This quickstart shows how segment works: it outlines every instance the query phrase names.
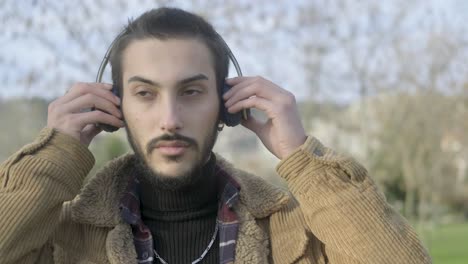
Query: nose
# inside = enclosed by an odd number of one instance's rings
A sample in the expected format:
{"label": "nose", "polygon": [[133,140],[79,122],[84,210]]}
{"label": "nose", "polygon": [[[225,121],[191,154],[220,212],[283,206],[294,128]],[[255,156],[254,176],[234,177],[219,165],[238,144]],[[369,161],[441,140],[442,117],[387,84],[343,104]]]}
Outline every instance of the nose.
{"label": "nose", "polygon": [[165,101],[166,102],[161,102],[161,107],[159,108],[159,112],[161,112],[157,114],[160,116],[160,129],[165,132],[172,133],[179,131],[182,127],[182,122],[180,116],[180,108],[177,103],[176,100],[172,99],[168,99],[163,101]]}

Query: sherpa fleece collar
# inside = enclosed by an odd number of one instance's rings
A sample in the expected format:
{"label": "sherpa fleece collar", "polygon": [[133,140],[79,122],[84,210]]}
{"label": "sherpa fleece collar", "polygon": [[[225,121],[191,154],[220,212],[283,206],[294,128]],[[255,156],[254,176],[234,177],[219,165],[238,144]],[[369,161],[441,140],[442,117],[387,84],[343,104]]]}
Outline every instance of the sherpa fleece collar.
{"label": "sherpa fleece collar", "polygon": [[[113,227],[124,222],[120,217],[119,202],[128,181],[128,176],[134,173],[134,169],[135,156],[132,154],[127,154],[110,162],[94,176],[88,182],[82,189],[79,195],[70,204],[72,217],[74,221],[81,223],[104,227]],[[217,164],[219,166],[238,182],[241,188],[240,195],[240,203],[244,205],[252,216],[256,218],[263,218],[268,216],[277,211],[287,204],[290,198],[287,191],[273,185],[258,177],[241,170],[236,169],[228,162],[216,154]]]}

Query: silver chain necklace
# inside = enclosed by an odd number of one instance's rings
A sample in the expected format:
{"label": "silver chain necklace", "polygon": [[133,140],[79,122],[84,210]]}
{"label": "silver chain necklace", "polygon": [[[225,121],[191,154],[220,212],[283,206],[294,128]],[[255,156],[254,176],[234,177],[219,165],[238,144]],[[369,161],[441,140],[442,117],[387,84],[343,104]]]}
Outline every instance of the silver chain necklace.
{"label": "silver chain necklace", "polygon": [[[191,262],[191,264],[195,264],[199,262],[206,256],[213,244],[216,239],[219,227],[218,221],[217,219],[215,230],[211,240],[208,245],[207,247],[201,255],[200,257]],[[155,251],[157,250],[153,249],[155,256],[162,264],[169,264]]]}

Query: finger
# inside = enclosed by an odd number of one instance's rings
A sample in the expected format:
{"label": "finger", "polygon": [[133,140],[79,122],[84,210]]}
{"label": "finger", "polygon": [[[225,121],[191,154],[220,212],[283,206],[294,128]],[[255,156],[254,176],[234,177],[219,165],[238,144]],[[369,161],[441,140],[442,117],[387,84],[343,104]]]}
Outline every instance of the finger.
{"label": "finger", "polygon": [[256,78],[252,77],[235,77],[239,80],[243,80],[239,82],[235,81],[229,81],[228,83],[228,80],[233,80],[231,79],[226,79],[227,84],[232,86],[229,90],[229,91],[224,94],[223,97],[224,99],[228,99],[234,93],[238,90],[250,85],[256,81]]}
{"label": "finger", "polygon": [[255,108],[260,110],[266,113],[269,118],[271,118],[272,108],[273,110],[273,104],[269,101],[263,98],[254,96],[243,100],[241,100],[235,103],[231,106],[227,108],[229,113],[236,113],[244,109],[251,108]]}
{"label": "finger", "polygon": [[270,81],[265,79],[261,77],[252,77],[244,82],[232,87],[229,91],[223,98],[228,100],[237,95],[236,100],[240,100],[242,98],[247,98],[252,96],[256,96],[265,98],[273,101],[282,97],[288,94],[289,92],[283,89]]}
{"label": "finger", "polygon": [[229,107],[235,103],[236,102],[249,98],[253,96],[260,97],[271,100],[273,99],[271,94],[269,94],[273,92],[269,91],[269,87],[265,87],[258,83],[255,82],[247,86],[242,89],[237,89],[230,97],[226,102],[226,106]]}
{"label": "finger", "polygon": [[232,86],[234,86],[240,83],[248,80],[257,78],[258,77],[248,76],[236,76],[238,77],[226,78],[226,83]]}
{"label": "finger", "polygon": [[89,108],[95,108],[106,111],[121,119],[122,115],[120,111],[114,103],[108,100],[93,94],[86,94],[75,99],[63,105],[62,104],[62,108],[65,113],[75,113],[79,112],[84,109]]}
{"label": "finger", "polygon": [[66,103],[75,99],[79,97],[90,93],[107,99],[116,103],[116,104],[120,104],[120,99],[111,92],[112,86],[111,84],[99,83],[75,83],[72,87],[65,95],[58,99],[57,98],[57,103],[62,104]]}
{"label": "finger", "polygon": [[101,132],[104,130],[99,126],[94,125],[96,124],[89,124],[85,126],[85,127],[82,131],[82,135],[86,138],[93,138]]}
{"label": "finger", "polygon": [[257,134],[259,133],[264,124],[264,123],[252,116],[248,116],[250,117],[246,120],[242,120],[241,123],[241,125],[247,128]]}
{"label": "finger", "polygon": [[104,90],[109,90],[109,92],[112,88],[112,85],[104,83],[94,83],[78,82],[73,84],[71,88],[67,91],[65,95],[60,98],[62,104],[72,100],[81,95],[87,93],[88,89],[91,91],[92,90],[100,88]]}
{"label": "finger", "polygon": [[71,118],[74,119],[73,122],[76,122],[82,130],[85,127],[90,124],[94,124],[101,123],[106,124],[117,127],[122,127],[124,126],[124,122],[120,119],[119,119],[112,115],[99,110],[95,110],[97,111],[92,111],[83,113],[73,114]]}

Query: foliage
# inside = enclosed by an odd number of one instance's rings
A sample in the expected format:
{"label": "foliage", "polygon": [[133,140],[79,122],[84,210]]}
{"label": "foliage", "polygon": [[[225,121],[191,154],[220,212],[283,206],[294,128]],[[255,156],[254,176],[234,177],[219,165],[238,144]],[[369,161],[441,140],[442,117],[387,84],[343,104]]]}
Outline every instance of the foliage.
{"label": "foliage", "polygon": [[435,228],[427,234],[425,235],[426,239],[426,244],[435,264],[463,264],[468,263],[468,252],[466,247],[468,244],[468,223],[458,223],[460,224],[455,224],[439,226]]}
{"label": "foliage", "polygon": [[47,100],[39,98],[33,98],[29,99],[25,98],[17,98],[9,100],[0,100],[0,118],[1,122],[0,137],[0,161],[2,161],[15,152],[19,150],[19,148],[28,143],[33,139],[46,124],[47,106]]}

